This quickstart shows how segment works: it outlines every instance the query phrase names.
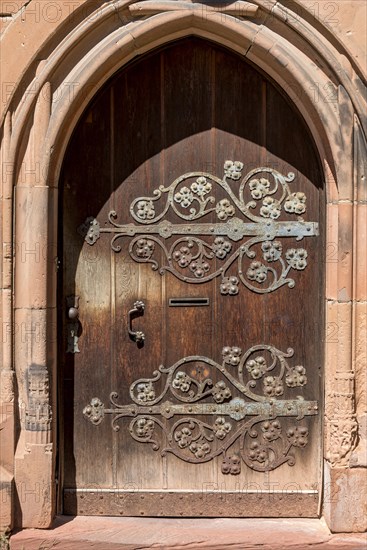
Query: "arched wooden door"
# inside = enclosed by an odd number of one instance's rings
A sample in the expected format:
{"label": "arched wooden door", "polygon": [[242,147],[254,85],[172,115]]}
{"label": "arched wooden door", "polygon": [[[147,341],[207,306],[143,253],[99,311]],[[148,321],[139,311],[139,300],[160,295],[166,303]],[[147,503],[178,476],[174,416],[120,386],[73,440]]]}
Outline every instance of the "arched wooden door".
{"label": "arched wooden door", "polygon": [[63,336],[60,351],[63,387],[60,454],[64,513],[71,514],[197,516],[317,516],[321,465],[322,350],[323,318],[323,266],[322,243],[323,190],[317,153],[302,119],[276,87],[239,56],[200,39],[191,38],[174,43],[131,64],[114,77],[85,112],[69,145],[63,168],[61,225],[63,256],[61,289]]}

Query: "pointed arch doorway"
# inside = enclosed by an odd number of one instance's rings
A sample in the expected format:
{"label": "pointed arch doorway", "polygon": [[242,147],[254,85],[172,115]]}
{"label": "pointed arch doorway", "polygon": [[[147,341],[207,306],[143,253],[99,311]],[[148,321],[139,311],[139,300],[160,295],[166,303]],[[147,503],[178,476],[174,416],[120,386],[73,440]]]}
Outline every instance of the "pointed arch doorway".
{"label": "pointed arch doorway", "polygon": [[315,147],[300,115],[269,80],[237,55],[198,38],[186,38],[143,57],[115,75],[86,110],[73,135],[64,162],[62,176],[62,232],[63,265],[60,298],[65,307],[60,355],[62,368],[61,469],[64,514],[194,516],[317,516],[321,476],[321,432],[323,341],[323,232],[324,198],[320,166]]}

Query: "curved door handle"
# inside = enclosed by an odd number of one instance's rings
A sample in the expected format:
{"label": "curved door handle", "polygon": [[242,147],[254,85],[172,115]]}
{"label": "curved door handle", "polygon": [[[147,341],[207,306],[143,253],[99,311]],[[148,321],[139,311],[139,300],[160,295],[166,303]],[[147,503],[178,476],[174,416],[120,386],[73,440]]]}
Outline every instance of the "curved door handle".
{"label": "curved door handle", "polygon": [[144,302],[140,301],[136,301],[133,308],[128,313],[128,331],[131,338],[138,344],[142,344],[145,340],[145,336],[143,332],[141,331],[133,331],[132,328],[132,319],[135,313],[136,314],[143,314],[145,307],[145,306]]}
{"label": "curved door handle", "polygon": [[66,353],[80,353],[80,350],[78,346],[79,335],[81,334],[81,324],[79,320],[79,301],[80,297],[75,295],[70,295],[66,297],[67,313],[67,346]]}

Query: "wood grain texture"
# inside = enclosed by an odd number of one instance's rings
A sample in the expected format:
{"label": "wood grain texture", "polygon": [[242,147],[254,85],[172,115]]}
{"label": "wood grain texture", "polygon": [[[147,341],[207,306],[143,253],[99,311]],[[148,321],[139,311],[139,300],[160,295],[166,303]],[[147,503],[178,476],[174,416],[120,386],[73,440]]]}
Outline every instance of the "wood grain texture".
{"label": "wood grain texture", "polygon": [[[112,431],[109,417],[95,427],[83,417],[82,410],[92,397],[98,397],[109,407],[109,392],[117,391],[119,404],[131,403],[129,387],[137,378],[151,378],[158,365],[170,366],[181,358],[191,355],[205,356],[220,363],[223,346],[239,346],[244,351],[257,344],[272,345],[285,352],[290,346],[296,351],[291,365],[305,365],[308,373],[308,385],[296,389],[296,394],[308,400],[322,401],[323,329],[323,233],[324,199],[320,169],[315,147],[300,116],[272,83],[237,55],[199,39],[190,38],[180,41],[145,57],[127,67],[112,78],[84,114],[74,134],[65,157],[62,180],[63,198],[63,299],[70,294],[80,294],[80,353],[72,356],[61,351],[63,387],[64,488],[68,489],[67,510],[80,510],[73,489],[89,487],[126,490],[155,491],[153,499],[172,491],[205,491],[207,486],[219,490],[236,492],[282,490],[292,483],[299,491],[317,489],[321,470],[321,415],[304,420],[310,429],[309,444],[303,449],[296,449],[296,466],[283,465],[270,473],[253,471],[243,464],[241,475],[222,475],[220,457],[204,464],[190,464],[169,453],[164,457],[149,444],[135,441],[127,430],[131,419],[120,419],[118,432]],[[236,296],[221,296],[219,278],[199,284],[189,284],[166,272],[162,275],[148,264],[135,262],[129,255],[129,238],[120,238],[121,251],[116,253],[110,247],[111,235],[103,235],[92,248],[83,241],[76,229],[89,216],[95,216],[106,227],[108,211],[116,210],[118,224],[131,223],[130,204],[135,198],[150,196],[161,185],[168,186],[181,174],[193,171],[205,171],[221,177],[225,160],[243,161],[243,174],[261,165],[296,174],[294,189],[307,195],[306,221],[320,222],[321,236],[307,239],[308,269],[293,273],[296,283],[294,288],[284,286],[272,293],[261,295],[242,287]],[[139,348],[127,333],[127,314],[137,299],[146,302],[144,314],[133,319],[134,329],[145,332],[145,344]],[[210,307],[168,307],[169,298],[209,297]],[[256,505],[256,515],[281,516],[279,500],[273,507],[271,501]],[[189,375],[203,379],[202,364],[187,366]],[[208,515],[248,515],[220,507]],[[168,211],[164,219],[173,223],[183,223],[174,212]],[[226,198],[225,190],[212,191],[217,201]],[[284,400],[294,398],[294,389],[285,388]],[[220,372],[209,372],[214,384],[222,379]],[[215,417],[202,415],[201,420],[211,425]],[[205,222],[217,223],[213,212],[205,218]],[[177,237],[170,237],[164,241],[168,249]],[[131,510],[124,506],[124,515],[135,513],[135,503]],[[106,506],[103,513],[122,513]],[[259,243],[254,249],[259,257],[262,248]],[[288,246],[287,238],[280,239],[285,250]],[[291,426],[291,419],[284,418],[284,426]],[[212,235],[202,238],[211,245]],[[235,276],[237,267],[233,265],[230,274]],[[170,422],[161,417],[162,424],[169,426]],[[232,180],[232,188],[236,191],[238,183]]]}

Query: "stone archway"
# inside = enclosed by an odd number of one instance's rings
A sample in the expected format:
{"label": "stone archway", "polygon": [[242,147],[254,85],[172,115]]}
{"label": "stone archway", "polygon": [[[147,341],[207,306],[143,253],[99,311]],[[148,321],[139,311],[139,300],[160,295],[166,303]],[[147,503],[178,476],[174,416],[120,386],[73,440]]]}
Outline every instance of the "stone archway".
{"label": "stone archway", "polygon": [[[363,475],[361,458],[356,449],[358,436],[363,444],[363,434],[357,430],[363,419],[356,418],[355,382],[359,388],[363,379],[354,379],[363,358],[363,335],[358,328],[365,315],[365,285],[363,277],[363,231],[365,201],[362,185],[366,146],[363,124],[363,102],[353,83],[359,79],[359,70],[348,61],[348,71],[341,70],[338,53],[325,29],[321,32],[312,18],[294,14],[279,3],[268,8],[265,2],[238,2],[234,5],[213,8],[203,3],[176,2],[171,5],[147,2],[117,2],[100,3],[93,14],[84,19],[81,13],[58,30],[58,46],[51,52],[51,42],[45,43],[35,77],[30,76],[37,62],[31,61],[13,95],[5,117],[2,149],[7,171],[4,207],[4,241],[9,244],[4,259],[3,315],[6,320],[12,319],[12,339],[5,342],[2,392],[10,441],[16,441],[14,488],[12,470],[12,451],[5,458],[6,485],[16,508],[18,525],[48,527],[55,507],[55,485],[57,374],[56,355],[56,300],[57,183],[64,152],[73,129],[85,106],[110,75],[134,57],[164,43],[183,36],[196,35],[218,42],[244,55],[268,74],[287,92],[305,118],[323,160],[328,195],[327,216],[327,244],[326,327],[325,492],[324,513],[332,529],[338,531],[351,529],[342,513],[346,505],[346,487]],[[333,101],[315,101],[315,88],[309,82],[316,82],[318,90],[324,90]],[[15,189],[15,217],[14,240],[11,234],[13,189]],[[28,387],[32,379],[40,389],[38,402]],[[43,420],[35,416],[35,408],[42,406]],[[12,294],[13,252],[14,258],[14,300]],[[354,522],[354,529],[361,530],[361,519]],[[321,66],[316,75],[311,60]],[[19,411],[19,427],[13,409]],[[341,489],[335,494],[336,482]]]}

